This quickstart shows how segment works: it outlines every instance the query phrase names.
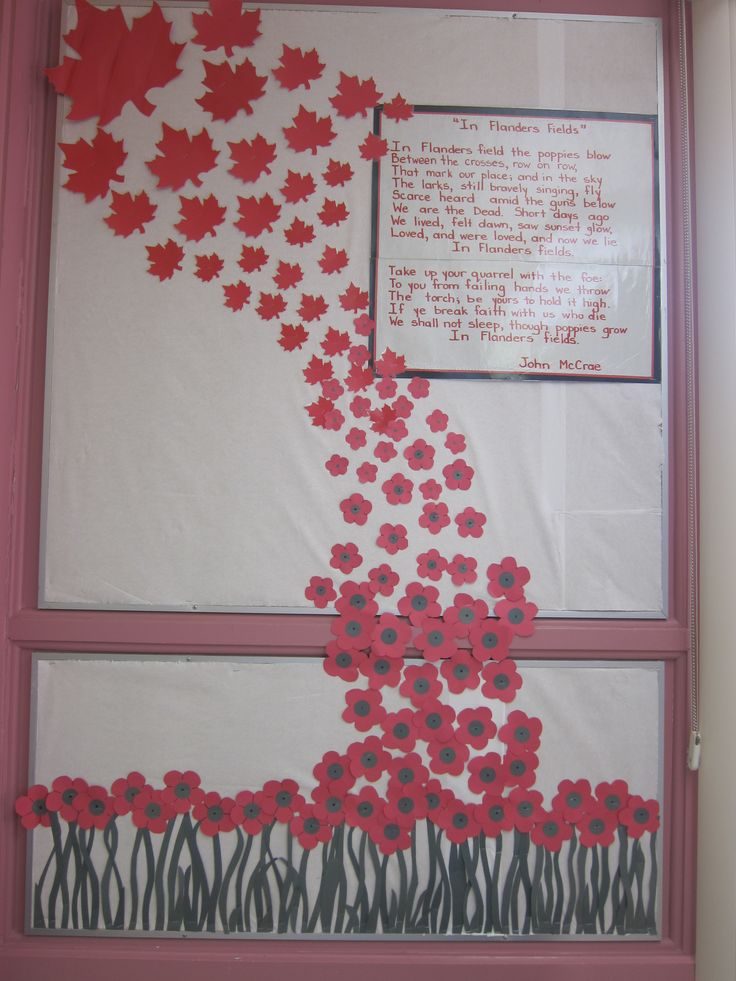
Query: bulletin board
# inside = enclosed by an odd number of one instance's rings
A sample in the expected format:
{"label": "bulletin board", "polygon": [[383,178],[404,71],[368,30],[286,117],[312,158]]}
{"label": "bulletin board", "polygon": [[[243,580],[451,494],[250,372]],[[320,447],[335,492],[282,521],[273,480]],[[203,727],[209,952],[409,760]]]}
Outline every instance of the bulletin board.
{"label": "bulletin board", "polygon": [[[264,7],[232,15],[233,6],[95,7],[67,5],[60,65],[48,77],[60,93],[47,392],[40,605],[60,608],[312,611],[348,581],[388,565],[400,586],[428,580],[446,605],[459,585],[486,590],[489,565],[513,554],[533,572],[533,602],[547,616],[663,617],[667,596],[663,306],[661,40],[655,19],[353,8]],[[128,88],[113,66],[111,50],[126,64],[138,50],[148,67]],[[395,601],[378,593],[380,610],[395,611]]]}

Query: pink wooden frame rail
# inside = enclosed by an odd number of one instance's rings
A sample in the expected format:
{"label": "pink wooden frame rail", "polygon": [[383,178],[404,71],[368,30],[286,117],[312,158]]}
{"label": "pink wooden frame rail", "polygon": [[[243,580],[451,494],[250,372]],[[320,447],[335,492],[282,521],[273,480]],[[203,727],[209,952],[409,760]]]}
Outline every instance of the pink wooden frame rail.
{"label": "pink wooden frame rail", "polygon": [[[4,981],[85,981],[102,976],[113,981],[134,975],[142,981],[189,981],[209,977],[272,981],[298,974],[305,981],[412,977],[436,981],[452,973],[466,981],[499,977],[507,981],[644,981],[685,981],[694,977],[695,779],[685,768],[688,720],[685,417],[680,166],[680,125],[678,83],[678,3],[674,0],[528,1],[528,11],[662,17],[667,61],[669,307],[674,330],[670,342],[670,618],[664,622],[541,622],[533,640],[519,645],[519,656],[659,660],[666,665],[663,940],[638,942],[310,941],[79,938],[24,936],[25,835],[18,831],[12,801],[27,786],[30,665],[31,650],[308,654],[317,652],[328,636],[327,618],[216,614],[113,613],[36,610],[38,560],[46,302],[55,106],[41,73],[57,56],[61,0],[7,0],[0,4],[0,408],[0,667],[0,978]],[[507,9],[513,4],[469,0],[455,4],[407,0],[400,6]]]}

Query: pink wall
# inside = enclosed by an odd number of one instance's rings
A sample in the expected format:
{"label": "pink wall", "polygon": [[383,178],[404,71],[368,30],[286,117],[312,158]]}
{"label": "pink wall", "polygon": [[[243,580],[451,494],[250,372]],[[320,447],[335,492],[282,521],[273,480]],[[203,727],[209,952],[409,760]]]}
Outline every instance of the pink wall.
{"label": "pink wall", "polygon": [[[0,530],[0,610],[4,627],[0,661],[0,973],[2,981],[35,981],[49,977],[86,981],[102,974],[114,981],[135,971],[143,981],[201,978],[208,968],[223,978],[254,976],[260,981],[285,977],[297,970],[305,980],[342,978],[347,971],[356,979],[405,977],[408,966],[428,981],[454,970],[464,978],[501,977],[510,981],[572,981],[638,979],[680,981],[693,978],[694,864],[694,779],[684,768],[687,715],[683,349],[680,331],[673,338],[671,482],[671,618],[665,622],[541,622],[534,638],[519,646],[519,656],[624,658],[661,659],[667,666],[666,732],[665,868],[662,941],[627,943],[420,942],[127,940],[23,936],[25,838],[16,825],[11,804],[27,783],[30,651],[43,649],[223,653],[314,653],[328,634],[326,618],[142,613],[89,613],[36,610],[46,284],[47,279],[54,102],[40,69],[56,61],[60,0],[6,0],[0,8],[0,122],[3,136],[0,179],[3,236],[0,257]],[[630,0],[624,3],[529,3],[526,9],[662,16],[673,69],[677,69],[676,3]],[[677,326],[681,317],[682,247],[676,220],[679,212],[677,104],[670,93],[670,305]],[[509,5],[467,1],[462,8],[505,9]],[[446,6],[442,3],[415,3],[407,6]],[[677,78],[669,79],[669,92],[675,93]]]}

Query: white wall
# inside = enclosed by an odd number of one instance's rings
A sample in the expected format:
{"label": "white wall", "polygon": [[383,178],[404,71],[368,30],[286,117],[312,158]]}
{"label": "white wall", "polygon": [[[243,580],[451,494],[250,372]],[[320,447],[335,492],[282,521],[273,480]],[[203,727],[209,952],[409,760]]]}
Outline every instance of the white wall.
{"label": "white wall", "polygon": [[697,199],[701,445],[701,576],[702,686],[701,720],[703,751],[700,780],[699,827],[697,981],[732,981],[736,976],[736,778],[734,751],[736,744],[736,640],[733,627],[734,585],[733,567],[736,556],[736,292],[735,134],[736,4],[731,0],[694,0],[694,15],[696,191]]}

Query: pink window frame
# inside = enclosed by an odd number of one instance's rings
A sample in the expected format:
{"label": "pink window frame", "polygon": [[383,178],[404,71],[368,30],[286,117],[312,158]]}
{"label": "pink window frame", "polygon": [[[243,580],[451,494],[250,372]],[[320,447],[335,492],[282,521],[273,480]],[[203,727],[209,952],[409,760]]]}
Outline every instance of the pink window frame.
{"label": "pink window frame", "polygon": [[[268,981],[298,972],[303,981],[331,981],[347,974],[359,981],[380,977],[393,981],[412,968],[423,981],[438,981],[452,970],[465,980],[502,976],[505,981],[621,981],[685,981],[694,977],[696,779],[685,767],[688,726],[687,525],[682,204],[677,0],[600,0],[529,3],[537,11],[661,17],[666,57],[665,91],[667,171],[670,336],[669,557],[669,618],[664,621],[541,621],[534,637],[519,645],[519,657],[658,661],[665,665],[664,866],[661,940],[640,942],[310,941],[91,938],[24,935],[25,839],[13,815],[12,799],[27,786],[31,651],[37,650],[228,654],[316,655],[328,637],[328,617],[309,616],[88,612],[37,609],[46,305],[55,104],[40,71],[57,57],[61,0],[6,0],[0,7],[0,212],[2,223],[0,258],[0,610],[3,627],[0,662],[0,974],[6,980],[128,978],[133,970],[142,981],[196,981],[205,969],[224,977],[249,976]],[[506,10],[515,4],[464,0],[462,4],[407,0],[399,5]]]}

